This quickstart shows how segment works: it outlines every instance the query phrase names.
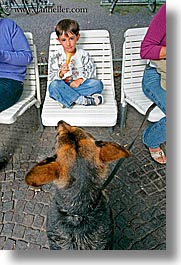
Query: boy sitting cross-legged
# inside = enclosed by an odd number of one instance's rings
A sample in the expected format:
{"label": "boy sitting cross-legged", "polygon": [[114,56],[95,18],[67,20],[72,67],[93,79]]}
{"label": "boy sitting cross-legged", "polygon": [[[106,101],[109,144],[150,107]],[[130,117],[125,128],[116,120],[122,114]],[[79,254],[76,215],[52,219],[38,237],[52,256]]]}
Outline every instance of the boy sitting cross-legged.
{"label": "boy sitting cross-legged", "polygon": [[96,69],[93,60],[88,53],[82,49],[76,48],[76,44],[80,37],[79,30],[79,25],[76,21],[69,19],[62,20],[56,25],[55,30],[57,36],[57,40],[61,43],[60,49],[55,52],[50,58],[50,76],[49,93],[50,97],[56,100],[64,106],[68,108],[72,107],[76,102],[76,104],[88,106],[93,105],[98,105],[103,103],[103,96],[101,95],[103,88],[103,84],[101,80],[95,79],[95,75]]}

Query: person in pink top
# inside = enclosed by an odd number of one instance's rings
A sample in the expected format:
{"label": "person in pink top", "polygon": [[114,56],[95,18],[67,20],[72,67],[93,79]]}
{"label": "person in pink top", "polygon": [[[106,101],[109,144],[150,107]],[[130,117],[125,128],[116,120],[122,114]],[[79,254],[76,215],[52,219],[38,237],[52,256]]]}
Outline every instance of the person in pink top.
{"label": "person in pink top", "polygon": [[[157,106],[161,109],[164,114],[166,114],[166,2],[159,10],[153,18],[150,24],[146,34],[141,44],[140,55],[142,59],[148,59],[148,63],[145,69],[142,81],[142,85],[143,91],[148,98],[155,102]],[[166,154],[165,150],[166,138],[166,116],[165,116],[145,129],[143,136],[143,140],[144,144],[148,147],[151,157],[157,162],[161,164],[166,164]]]}

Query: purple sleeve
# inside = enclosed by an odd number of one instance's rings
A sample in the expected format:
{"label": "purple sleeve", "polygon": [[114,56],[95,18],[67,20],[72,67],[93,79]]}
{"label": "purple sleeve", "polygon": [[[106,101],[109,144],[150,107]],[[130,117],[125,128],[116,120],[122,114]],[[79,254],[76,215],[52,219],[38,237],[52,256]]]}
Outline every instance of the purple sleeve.
{"label": "purple sleeve", "polygon": [[166,4],[164,4],[159,10],[152,20],[147,32],[141,44],[140,54],[141,58],[148,59],[156,59],[156,60],[160,58],[160,51],[163,46],[166,46]]}
{"label": "purple sleeve", "polygon": [[[9,39],[11,37],[12,48],[11,52],[10,50],[0,50],[0,60],[1,62],[13,65],[22,66],[26,66],[30,64],[32,60],[33,59],[31,50],[28,42],[22,30],[18,25],[13,22],[9,21],[10,26],[8,25],[10,29],[6,31],[7,36],[5,36]],[[11,35],[7,32],[10,31],[11,33]]]}

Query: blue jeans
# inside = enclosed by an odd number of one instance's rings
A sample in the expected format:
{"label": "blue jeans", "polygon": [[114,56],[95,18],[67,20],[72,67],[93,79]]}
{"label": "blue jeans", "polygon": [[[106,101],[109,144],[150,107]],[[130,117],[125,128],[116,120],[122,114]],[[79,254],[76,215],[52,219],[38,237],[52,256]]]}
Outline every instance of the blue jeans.
{"label": "blue jeans", "polygon": [[[166,90],[163,89],[160,84],[160,75],[157,71],[157,69],[149,66],[147,66],[144,72],[143,80],[142,81],[142,85],[143,91],[148,98],[151,99],[166,115]],[[155,148],[159,147],[160,144],[165,142],[166,140],[166,117],[165,117],[156,122],[151,124],[144,132],[143,137],[143,141],[146,146],[151,148]]]}
{"label": "blue jeans", "polygon": [[101,80],[93,79],[88,79],[83,82],[79,87],[75,88],[70,87],[70,82],[67,83],[62,80],[60,80],[56,79],[58,80],[53,80],[49,85],[49,93],[50,97],[57,101],[61,103],[66,107],[68,108],[81,96],[88,96],[92,95],[96,93],[101,93],[103,89],[103,84]]}
{"label": "blue jeans", "polygon": [[22,94],[23,90],[23,82],[18,81],[16,80],[5,78],[0,78],[0,112],[3,111],[8,108],[15,104],[18,101]]}

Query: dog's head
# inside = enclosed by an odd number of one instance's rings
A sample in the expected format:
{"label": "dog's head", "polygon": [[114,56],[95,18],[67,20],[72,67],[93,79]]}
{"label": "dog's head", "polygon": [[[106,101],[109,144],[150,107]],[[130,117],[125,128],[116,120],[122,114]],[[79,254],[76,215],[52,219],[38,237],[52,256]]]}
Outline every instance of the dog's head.
{"label": "dog's head", "polygon": [[87,170],[96,172],[96,177],[102,179],[106,176],[107,164],[110,162],[117,160],[121,158],[130,156],[130,152],[116,143],[100,141],[96,141],[96,140],[90,133],[83,129],[75,126],[72,126],[63,121],[59,121],[57,128],[56,155],[48,158],[39,163],[33,167],[25,177],[25,181],[28,185],[36,187],[46,184],[50,182],[54,182],[61,188],[66,186],[71,183],[73,178],[77,178],[74,173],[78,170],[81,175],[82,171],[85,175]]}

